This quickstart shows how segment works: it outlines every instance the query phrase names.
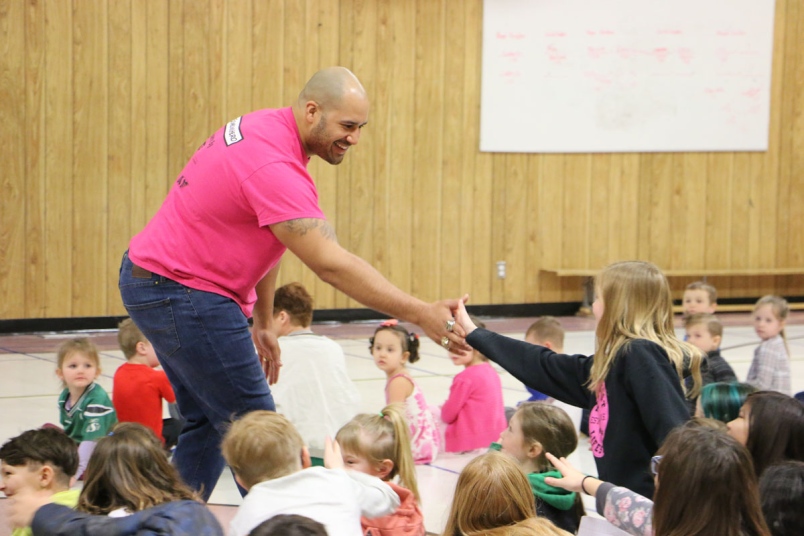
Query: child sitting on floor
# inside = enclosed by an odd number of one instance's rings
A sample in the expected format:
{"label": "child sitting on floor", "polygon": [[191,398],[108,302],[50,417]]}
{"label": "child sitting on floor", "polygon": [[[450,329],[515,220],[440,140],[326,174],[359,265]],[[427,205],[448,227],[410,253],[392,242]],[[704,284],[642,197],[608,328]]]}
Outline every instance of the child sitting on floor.
{"label": "child sitting on floor", "polygon": [[99,354],[94,344],[88,338],[76,338],[63,342],[58,351],[56,373],[62,383],[63,389],[58,401],[61,424],[68,436],[79,445],[79,464],[76,477],[81,478],[97,439],[105,436],[117,421],[115,410],[107,392],[95,381],[101,372]]}
{"label": "child sitting on floor", "polygon": [[200,500],[199,496],[182,482],[175,467],[170,463],[160,441],[150,428],[135,422],[118,423],[109,435],[99,440],[87,467],[85,480],[77,507],[78,511],[94,514],[104,514],[113,517],[124,517],[145,509],[167,503],[186,500]]}
{"label": "child sitting on floor", "polygon": [[171,418],[163,419],[163,399],[170,404],[175,404],[176,400],[172,387],[164,371],[157,369],[159,362],[152,345],[130,318],[122,321],[118,327],[118,343],[128,361],[115,371],[113,387],[113,401],[118,419],[122,422],[137,422],[150,428],[168,449],[175,446],[183,424],[180,420]]}
{"label": "child sitting on floor", "polygon": [[584,508],[579,494],[545,484],[546,477],[560,478],[560,473],[553,468],[545,456],[548,451],[559,457],[567,457],[577,448],[578,439],[573,422],[564,410],[554,405],[543,402],[523,402],[511,419],[508,427],[500,437],[501,451],[513,457],[527,475],[535,498],[537,515],[547,518],[560,528],[573,533],[577,532]]}
{"label": "child sitting on floor", "polygon": [[[27,431],[7,441],[0,449],[0,467],[2,474],[0,489],[10,500],[18,493],[27,493],[39,495],[44,501],[74,507],[78,500],[79,490],[70,489],[71,480],[78,469],[78,454],[76,444],[63,432],[52,427]],[[29,526],[18,526],[13,528],[12,536],[31,536],[32,532]]]}
{"label": "child sitting on floor", "polygon": [[[449,396],[441,408],[441,420],[446,423],[445,438],[445,452],[464,452],[487,447],[498,438],[500,433],[505,429],[506,423],[501,381],[498,374],[485,357],[476,350],[464,353],[449,353],[450,358],[455,365],[463,366],[464,370],[454,377],[450,389]],[[486,327],[478,318],[472,317],[476,325]]]}
{"label": "child sitting on floor", "polygon": [[246,414],[233,423],[222,442],[222,453],[235,475],[236,481],[249,491],[230,524],[229,536],[245,536],[260,523],[278,514],[297,514],[309,517],[325,525],[329,536],[353,536],[362,534],[360,523],[361,515],[372,518],[392,514],[400,505],[399,497],[389,486],[378,478],[354,470],[345,470],[338,442],[327,441],[325,448],[325,467],[310,467],[310,456],[298,432],[284,416],[270,411],[258,410]]}
{"label": "child sitting on floor", "polygon": [[386,404],[403,403],[410,431],[411,445],[415,463],[426,464],[434,460],[439,450],[440,436],[435,418],[421,390],[407,369],[407,364],[416,362],[419,358],[419,338],[415,333],[409,332],[394,319],[383,322],[376,330],[374,334],[369,340],[371,354],[377,367],[388,375],[385,388]]}
{"label": "child sitting on floor", "polygon": [[[377,477],[388,483],[400,498],[401,505],[393,514],[373,519],[362,518],[361,523],[364,534],[375,536],[424,536],[425,532],[422,513],[417,503],[420,499],[417,485],[415,468],[411,451],[408,429],[403,409],[399,403],[384,407],[379,414],[361,414],[356,416],[339,430],[336,439],[341,448],[345,467]],[[399,485],[392,482],[399,475]]]}

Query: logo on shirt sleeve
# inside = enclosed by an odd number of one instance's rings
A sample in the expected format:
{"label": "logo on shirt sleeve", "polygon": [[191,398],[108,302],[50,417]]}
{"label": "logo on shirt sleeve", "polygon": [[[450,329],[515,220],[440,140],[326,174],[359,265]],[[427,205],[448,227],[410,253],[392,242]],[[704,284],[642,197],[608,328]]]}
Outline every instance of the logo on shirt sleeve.
{"label": "logo on shirt sleeve", "polygon": [[242,116],[240,116],[229,122],[226,126],[224,130],[224,140],[226,145],[230,146],[234,144],[243,140],[243,136],[240,127]]}

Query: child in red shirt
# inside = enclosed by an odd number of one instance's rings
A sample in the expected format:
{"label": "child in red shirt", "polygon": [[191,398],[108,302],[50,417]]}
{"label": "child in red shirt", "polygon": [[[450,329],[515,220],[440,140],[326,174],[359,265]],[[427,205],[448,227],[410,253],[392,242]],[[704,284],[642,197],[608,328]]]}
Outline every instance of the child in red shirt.
{"label": "child in red shirt", "polygon": [[168,449],[175,446],[182,424],[179,419],[163,419],[162,399],[166,400],[169,404],[175,404],[176,400],[172,387],[164,371],[155,369],[160,365],[153,347],[131,319],[125,319],[119,325],[118,342],[128,362],[119,367],[115,373],[112,398],[120,422],[136,422],[148,427],[160,438]]}

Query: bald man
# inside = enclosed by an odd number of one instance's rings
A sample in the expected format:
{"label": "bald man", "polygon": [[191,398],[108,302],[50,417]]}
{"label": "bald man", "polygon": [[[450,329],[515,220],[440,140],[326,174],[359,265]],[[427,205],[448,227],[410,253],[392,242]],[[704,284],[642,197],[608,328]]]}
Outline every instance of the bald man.
{"label": "bald man", "polygon": [[[351,71],[335,66],[318,72],[310,79],[291,108],[259,110],[234,119],[206,140],[180,173],[161,208],[143,230],[132,239],[122,261],[119,284],[123,302],[132,319],[150,341],[174,389],[181,414],[186,419],[173,460],[184,480],[208,500],[224,467],[219,447],[224,426],[234,417],[256,409],[276,409],[266,380],[275,383],[281,364],[278,343],[271,328],[275,284],[282,254],[289,249],[326,282],[368,307],[419,325],[430,338],[456,349],[464,347],[461,328],[447,329],[458,300],[426,303],[402,292],[362,259],[342,248],[319,206],[317,190],[306,166],[313,155],[335,166],[342,161],[350,147],[357,144],[370,112],[365,90]],[[250,333],[247,319],[253,316],[253,329]]]}

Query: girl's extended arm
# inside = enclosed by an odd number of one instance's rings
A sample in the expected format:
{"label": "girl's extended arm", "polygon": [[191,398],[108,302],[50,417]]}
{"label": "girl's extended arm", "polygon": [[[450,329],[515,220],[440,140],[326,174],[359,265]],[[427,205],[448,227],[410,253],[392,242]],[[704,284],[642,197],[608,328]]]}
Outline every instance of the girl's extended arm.
{"label": "girl's extended arm", "polygon": [[610,523],[634,536],[653,536],[652,519],[653,502],[646,498],[624,487],[618,487],[591,476],[585,475],[576,469],[563,458],[558,458],[547,452],[546,457],[551,463],[562,475],[561,479],[549,477],[545,478],[546,484],[571,491],[582,492],[595,497],[598,513],[606,518]]}
{"label": "girl's extended arm", "polygon": [[527,386],[535,389],[566,403],[580,407],[590,407],[594,402],[594,396],[585,386],[588,379],[592,361],[591,356],[557,354],[546,348],[500,335],[477,327],[471,321],[462,301],[457,308],[455,319],[464,329],[467,334],[467,343],[501,366]]}

